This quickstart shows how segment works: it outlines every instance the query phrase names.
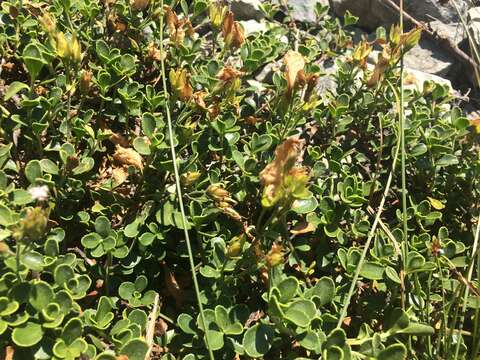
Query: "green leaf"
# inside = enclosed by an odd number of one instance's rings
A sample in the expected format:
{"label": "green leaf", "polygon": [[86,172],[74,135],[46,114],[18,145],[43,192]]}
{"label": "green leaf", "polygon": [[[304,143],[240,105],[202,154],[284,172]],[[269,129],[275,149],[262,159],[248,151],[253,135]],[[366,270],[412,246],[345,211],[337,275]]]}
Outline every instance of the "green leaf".
{"label": "green leaf", "polygon": [[127,300],[131,299],[133,297],[133,293],[136,291],[135,284],[131,282],[123,282],[119,287],[118,292],[120,297]]}
{"label": "green leaf", "polygon": [[140,154],[143,155],[149,155],[151,154],[150,145],[148,138],[144,137],[138,137],[134,139],[133,144],[134,149]]}
{"label": "green leaf", "polygon": [[8,208],[4,205],[0,203],[0,225],[5,226],[9,226],[15,223],[14,213]]}
{"label": "green leaf", "polygon": [[29,347],[34,345],[38,343],[42,339],[43,335],[43,331],[41,325],[32,322],[28,322],[20,326],[15,327],[12,333],[12,339],[15,344],[21,347]]}
{"label": "green leaf", "polygon": [[40,161],[41,169],[46,173],[57,175],[59,174],[59,167],[54,162],[49,159],[43,159],[41,160]]}
{"label": "green leaf", "polygon": [[25,205],[33,201],[33,199],[29,192],[23,189],[15,189],[13,193],[13,203],[18,206]]}
{"label": "green leaf", "polygon": [[293,202],[292,206],[292,210],[299,214],[306,214],[312,212],[317,208],[318,204],[318,202],[314,196],[311,197],[307,199],[298,199]]}
{"label": "green leaf", "polygon": [[22,56],[26,67],[32,79],[35,80],[42,69],[46,62],[43,58],[42,53],[37,44],[31,43],[24,48]]}
{"label": "green leaf", "polygon": [[385,269],[383,265],[368,261],[363,264],[362,269],[360,272],[361,276],[371,280],[379,280],[383,278],[383,274]]}
{"label": "green leaf", "polygon": [[214,330],[207,330],[205,334],[208,340],[209,347],[214,351],[216,351],[222,349],[224,345],[224,335],[222,332]]}
{"label": "green leaf", "polygon": [[218,326],[223,330],[226,328],[230,325],[230,321],[227,309],[223,306],[218,304],[215,308],[215,321]]}
{"label": "green leaf", "polygon": [[302,347],[308,350],[319,352],[323,341],[321,341],[319,336],[313,331],[309,330],[304,333],[297,335],[297,340]]}
{"label": "green leaf", "polygon": [[21,263],[27,267],[28,268],[35,271],[41,271],[45,265],[42,255],[35,251],[31,250],[23,253],[22,252],[21,259]]}
{"label": "green leaf", "polygon": [[259,136],[258,136],[257,132],[252,135],[251,145],[252,153],[256,153],[266,151],[269,149],[273,141],[270,135],[266,134],[263,134]]}
{"label": "green leaf", "polygon": [[40,311],[45,308],[51,301],[54,296],[54,292],[49,284],[43,281],[35,281],[30,288],[29,301],[32,306],[38,311]]}
{"label": "green leaf", "polygon": [[255,325],[247,330],[244,335],[243,340],[243,346],[248,356],[256,358],[265,355],[270,349],[272,345],[272,341],[274,336],[274,330],[272,326],[260,323]]}
{"label": "green leaf", "polygon": [[127,356],[129,360],[144,360],[149,348],[146,342],[142,340],[138,339],[133,339],[129,341],[123,346],[119,352],[120,355],[125,355]]}
{"label": "green leaf", "polygon": [[24,89],[29,89],[29,87],[27,84],[17,81],[15,81],[10,84],[9,85],[7,90],[5,93],[4,97],[4,101],[7,101],[16,94],[20,91]]}
{"label": "green leaf", "polygon": [[406,358],[407,352],[405,346],[402,344],[394,344],[389,346],[385,349],[380,352],[377,356],[377,360],[403,360]]}
{"label": "green leaf", "polygon": [[72,318],[67,322],[62,331],[61,337],[65,342],[68,346],[69,345],[74,342],[77,338],[81,337],[83,333],[83,325],[82,321],[78,318]]}
{"label": "green leaf", "polygon": [[319,298],[320,302],[320,306],[322,306],[331,302],[332,302],[335,295],[335,286],[334,282],[331,278],[327,277],[322,277],[315,285],[315,286],[309,289],[305,293],[305,297],[311,299]]}
{"label": "green leaf", "polygon": [[35,183],[37,179],[42,177],[42,171],[40,163],[40,161],[36,160],[32,160],[26,165],[25,170],[25,175],[31,184]]}
{"label": "green leaf", "polygon": [[111,230],[111,224],[108,218],[104,216],[99,216],[95,221],[95,231],[100,235],[104,237],[106,237],[110,234]]}
{"label": "green leaf", "polygon": [[445,167],[453,165],[457,165],[459,162],[458,158],[455,155],[451,154],[444,154],[438,161],[437,159],[436,165],[440,167]]}
{"label": "green leaf", "polygon": [[62,264],[58,266],[57,266],[54,272],[54,276],[55,282],[59,285],[63,285],[69,281],[69,280],[74,278],[74,274],[73,270],[70,265],[66,264]]}
{"label": "green leaf", "polygon": [[183,313],[178,316],[177,320],[177,324],[183,332],[184,332],[188,334],[194,335],[196,334],[195,325],[195,321],[189,314]]}
{"label": "green leaf", "polygon": [[393,281],[398,284],[401,284],[401,280],[396,270],[389,266],[388,265],[385,269],[385,273],[389,279]]}
{"label": "green leaf", "polygon": [[303,327],[307,327],[316,314],[316,308],[314,303],[310,300],[296,300],[288,308],[285,313],[285,318],[298,326]]}
{"label": "green leaf", "polygon": [[290,299],[294,297],[299,287],[299,283],[297,279],[293,277],[288,277],[280,282],[277,286],[277,287],[280,292],[280,296],[279,301],[283,303],[287,303]]}

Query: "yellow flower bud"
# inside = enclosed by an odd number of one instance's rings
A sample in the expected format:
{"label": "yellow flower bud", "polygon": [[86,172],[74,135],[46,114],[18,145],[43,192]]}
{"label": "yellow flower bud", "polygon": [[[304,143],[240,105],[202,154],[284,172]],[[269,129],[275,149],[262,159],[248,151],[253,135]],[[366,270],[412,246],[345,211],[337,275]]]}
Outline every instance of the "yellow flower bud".
{"label": "yellow flower bud", "polygon": [[174,93],[180,100],[185,102],[191,99],[193,95],[193,90],[189,82],[189,75],[185,69],[176,69],[178,70],[171,69],[169,75],[169,79]]}
{"label": "yellow flower bud", "polygon": [[227,253],[228,257],[234,257],[239,256],[242,251],[243,246],[246,240],[246,235],[244,234],[239,235],[241,236],[236,236],[232,239],[228,245],[227,249]]}
{"label": "yellow flower bud", "polygon": [[224,198],[229,197],[229,192],[221,187],[221,186],[215,184],[211,184],[207,189],[207,194],[216,201],[220,201],[218,202],[224,201]]}
{"label": "yellow flower bud", "polygon": [[67,40],[63,32],[58,32],[56,35],[56,52],[58,56],[59,57],[66,60],[69,55],[69,48]]}
{"label": "yellow flower bud", "polygon": [[69,50],[71,59],[75,62],[78,63],[80,63],[82,59],[81,48],[80,44],[77,38],[75,37],[73,37],[71,43],[70,49]]}
{"label": "yellow flower bud", "polygon": [[197,171],[190,171],[192,172],[188,172],[181,175],[181,181],[184,186],[190,186],[196,182],[200,177],[201,175],[201,173]]}
{"label": "yellow flower bud", "polygon": [[213,27],[218,30],[222,24],[224,18],[227,10],[227,6],[221,6],[217,3],[210,3],[209,12],[209,18]]}

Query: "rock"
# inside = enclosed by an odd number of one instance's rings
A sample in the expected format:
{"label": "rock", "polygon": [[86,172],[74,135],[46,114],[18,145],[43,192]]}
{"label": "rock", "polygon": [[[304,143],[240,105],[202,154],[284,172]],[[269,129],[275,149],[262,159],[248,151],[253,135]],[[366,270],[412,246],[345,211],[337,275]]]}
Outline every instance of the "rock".
{"label": "rock", "polygon": [[321,74],[318,80],[316,87],[316,92],[321,96],[328,93],[336,94],[337,90],[337,83],[335,79],[335,75],[337,74],[338,70],[338,66],[333,60],[329,59],[318,64],[321,70]]}
{"label": "rock", "polygon": [[468,24],[470,32],[472,33],[476,43],[480,45],[480,7],[473,7],[475,8],[471,8],[468,12]]}
{"label": "rock", "polygon": [[292,12],[291,11],[291,16],[294,20],[302,22],[312,23],[316,22],[316,15],[315,10],[317,1],[323,5],[329,5],[328,0],[288,0],[288,4],[291,8]]}
{"label": "rock", "polygon": [[[405,11],[418,20],[428,22],[435,20],[445,23],[459,22],[460,19],[454,5],[453,6],[452,1],[424,0],[405,0]],[[458,5],[461,14],[466,14],[468,7],[467,0],[455,0]]]}
{"label": "rock", "polygon": [[406,68],[405,71],[405,89],[411,88],[415,88],[419,91],[423,91],[423,88],[425,81],[432,81],[448,87],[450,92],[454,94],[454,91],[451,83],[449,80],[436,75],[430,74],[419,70]]}
{"label": "rock", "polygon": [[398,17],[389,7],[380,0],[331,0],[331,5],[335,14],[338,16],[344,16],[347,11],[351,12],[355,16],[359,17],[358,25],[369,30],[374,30],[378,27],[394,23]]}
{"label": "rock", "polygon": [[429,23],[430,28],[441,36],[441,37],[449,39],[453,44],[459,44],[465,37],[465,32],[461,23],[453,23],[447,24],[440,21],[433,21]]}
{"label": "rock", "polygon": [[[331,0],[332,7],[336,15],[343,16],[347,10],[354,15],[359,17],[359,26],[366,28],[370,30],[374,30],[379,26],[383,26],[388,28],[391,24],[398,23],[399,19],[399,14],[382,0]],[[453,23],[458,23],[460,19],[454,6],[448,0],[443,6],[439,0],[405,0],[405,11],[417,20],[426,22],[439,21],[446,24]],[[467,0],[456,0],[462,13],[465,13],[467,9]]]}
{"label": "rock", "polygon": [[422,40],[419,44],[405,54],[404,63],[406,67],[442,77],[446,77],[455,61],[454,59],[443,52],[439,51],[437,45],[428,40]]}
{"label": "rock", "polygon": [[250,20],[239,21],[243,28],[246,36],[256,32],[261,32],[259,33],[266,32],[269,28],[270,24],[263,20],[259,21],[253,20],[254,19]]}
{"label": "rock", "polygon": [[235,15],[235,20],[260,20],[264,18],[264,14],[260,8],[261,2],[260,0],[229,0],[231,10]]}

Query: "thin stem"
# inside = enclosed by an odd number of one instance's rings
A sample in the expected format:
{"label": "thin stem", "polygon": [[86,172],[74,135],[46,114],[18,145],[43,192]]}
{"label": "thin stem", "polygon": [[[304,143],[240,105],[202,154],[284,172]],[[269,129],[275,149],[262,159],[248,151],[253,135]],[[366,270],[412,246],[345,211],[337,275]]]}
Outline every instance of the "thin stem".
{"label": "thin stem", "polygon": [[[168,95],[166,79],[165,63],[163,57],[161,57],[161,67],[162,85],[164,94],[165,106],[165,111],[167,119],[169,140],[174,171],[177,196],[179,204],[187,249],[192,276],[201,319],[203,324],[206,325],[204,311],[200,296],[200,290],[196,274],[195,267],[189,234],[187,228],[187,223],[183,201],[180,179],[177,162],[177,157],[174,142],[174,137],[170,109],[168,101]],[[160,17],[160,50],[162,54],[164,53],[163,42],[164,19],[163,14]],[[213,353],[209,345],[207,334],[207,329],[205,329],[205,344],[209,353],[210,360],[215,360]],[[163,9],[164,5],[164,1],[160,0],[160,8]]]}
{"label": "thin stem", "polygon": [[112,265],[112,254],[110,251],[107,255],[107,261],[105,267],[105,292],[107,296],[109,296],[109,292],[110,274],[110,269]]}
{"label": "thin stem", "polygon": [[468,272],[467,277],[467,283],[465,286],[465,292],[463,298],[462,308],[459,327],[459,338],[456,345],[455,354],[454,359],[457,360],[459,353],[461,340],[460,342],[460,334],[463,329],[464,320],[468,299],[470,287],[468,285],[471,281],[473,273],[475,262],[475,255],[477,251],[478,244],[480,235],[480,215],[477,221],[477,225],[474,240],[472,251],[471,261]]}
{"label": "thin stem", "polygon": [[16,253],[16,272],[18,281],[21,282],[22,280],[20,274],[20,263],[21,249],[21,245],[17,240]]}
{"label": "thin stem", "polygon": [[[392,166],[386,185],[383,196],[379,205],[375,219],[372,227],[370,231],[358,264],[353,278],[351,282],[350,288],[346,298],[343,305],[339,319],[337,324],[337,328],[340,328],[347,314],[349,304],[355,288],[357,283],[358,278],[367,254],[369,248],[374,235],[376,231],[385,202],[390,188],[400,149],[400,142],[397,142],[397,145],[393,161]],[[397,99],[397,104],[399,101],[398,95],[393,86],[392,89]]]}

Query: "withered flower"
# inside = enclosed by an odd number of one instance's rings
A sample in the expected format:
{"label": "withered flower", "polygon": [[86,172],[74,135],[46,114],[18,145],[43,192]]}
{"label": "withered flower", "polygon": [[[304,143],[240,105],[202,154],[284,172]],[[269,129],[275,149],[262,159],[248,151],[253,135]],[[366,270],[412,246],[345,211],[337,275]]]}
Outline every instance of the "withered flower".
{"label": "withered flower", "polygon": [[227,67],[222,68],[217,75],[217,78],[221,81],[218,88],[223,91],[227,92],[227,98],[233,99],[236,93],[241,85],[241,81],[240,76],[242,76],[244,72],[239,71],[234,68],[230,66],[225,66]]}
{"label": "withered flower", "polygon": [[176,69],[178,70],[171,69],[169,75],[169,79],[174,93],[180,100],[185,102],[191,99],[193,95],[193,90],[190,84],[189,80],[190,76],[185,69]]}
{"label": "withered flower", "polygon": [[176,44],[182,44],[184,40],[185,36],[185,28],[187,34],[192,38],[194,34],[194,30],[189,19],[179,19],[177,15],[170,6],[165,6],[166,16],[166,20],[167,26],[169,30],[169,37],[172,42]]}
{"label": "withered flower", "polygon": [[40,25],[41,24],[49,35],[53,34],[55,32],[56,28],[56,22],[54,17],[52,17],[50,13],[46,12],[39,18]]}
{"label": "withered flower", "polygon": [[114,160],[120,165],[132,166],[142,171],[143,167],[143,160],[140,154],[131,148],[125,148],[117,144],[116,150],[113,156]]}
{"label": "withered flower", "polygon": [[287,95],[291,96],[296,85],[305,83],[305,72],[304,74],[305,61],[302,55],[295,51],[289,50],[284,57],[285,72],[287,83]]}
{"label": "withered flower", "polygon": [[27,243],[31,241],[37,241],[41,239],[44,235],[47,227],[48,217],[48,212],[40,207],[36,207],[34,208],[28,209],[24,218],[20,220],[13,232],[13,237],[18,241],[22,242]]}
{"label": "withered flower", "polygon": [[244,73],[236,69],[231,66],[226,66],[219,71],[217,75],[217,78],[225,83],[231,83],[237,79],[244,74]]}
{"label": "withered flower", "polygon": [[162,59],[162,57],[165,58],[165,56],[162,56],[162,52],[157,48],[154,42],[151,42],[148,46],[147,51],[148,49],[148,57],[153,60],[156,61],[161,61]]}
{"label": "withered flower", "polygon": [[367,86],[372,87],[377,85],[383,78],[384,73],[388,68],[391,58],[390,52],[390,48],[387,44],[383,49],[382,53],[379,54],[374,70],[372,74],[367,82]]}
{"label": "withered flower", "polygon": [[283,250],[282,246],[277,244],[273,244],[270,250],[267,254],[265,258],[268,267],[271,268],[279,265],[283,263],[284,259],[283,256]]}
{"label": "withered flower", "polygon": [[207,94],[206,92],[202,91],[198,91],[193,94],[193,99],[198,108],[199,108],[204,111],[207,111],[207,107],[204,99]]}
{"label": "withered flower", "polygon": [[84,70],[81,74],[79,84],[80,90],[82,93],[83,94],[87,94],[89,91],[91,87],[91,82],[93,74],[92,71],[88,70]]}
{"label": "withered flower", "polygon": [[222,34],[224,38],[226,48],[240,48],[243,43],[245,42],[245,38],[243,29],[239,23],[234,20],[234,15],[232,11],[227,11],[224,17],[222,25]]}
{"label": "withered flower", "polygon": [[134,10],[139,11],[143,10],[147,8],[149,4],[149,0],[131,0],[131,6]]}
{"label": "withered flower", "polygon": [[125,167],[121,166],[122,167],[117,167],[112,170],[113,187],[114,186],[118,186],[124,183],[126,180],[128,176],[128,171]]}
{"label": "withered flower", "polygon": [[264,191],[261,204],[265,207],[271,207],[283,199],[291,201],[295,199],[300,199],[306,195],[309,176],[308,170],[304,167],[299,166],[295,166],[303,144],[297,137],[291,137],[277,147],[275,151],[275,159],[262,170],[260,174],[260,178],[261,182],[264,187]]}

